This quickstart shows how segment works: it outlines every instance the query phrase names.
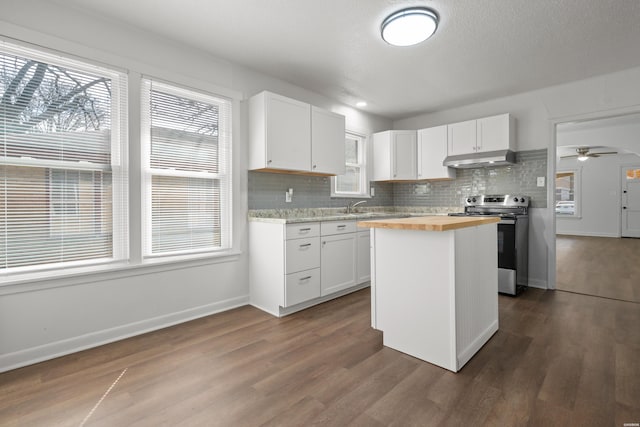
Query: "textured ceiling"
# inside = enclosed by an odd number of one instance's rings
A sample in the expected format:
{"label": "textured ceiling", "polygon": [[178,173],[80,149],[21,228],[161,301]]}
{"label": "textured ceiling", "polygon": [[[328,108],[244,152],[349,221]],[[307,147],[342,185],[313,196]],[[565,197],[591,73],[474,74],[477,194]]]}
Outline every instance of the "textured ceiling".
{"label": "textured ceiling", "polygon": [[[348,105],[364,99],[369,104],[364,110],[394,119],[462,105],[625,69],[640,66],[640,0],[329,0],[105,0],[54,0],[59,4],[72,6],[176,40],[324,95]],[[398,48],[387,45],[379,36],[379,24],[386,15],[409,5],[431,7],[439,13],[441,20],[437,33],[425,43],[412,47]]]}

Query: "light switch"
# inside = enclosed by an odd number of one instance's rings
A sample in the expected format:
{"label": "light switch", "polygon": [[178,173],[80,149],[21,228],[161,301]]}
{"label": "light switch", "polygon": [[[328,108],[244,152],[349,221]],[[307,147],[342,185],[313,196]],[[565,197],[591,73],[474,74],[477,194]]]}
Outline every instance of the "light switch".
{"label": "light switch", "polygon": [[544,187],[545,185],[545,177],[537,177],[537,186],[540,187]]}

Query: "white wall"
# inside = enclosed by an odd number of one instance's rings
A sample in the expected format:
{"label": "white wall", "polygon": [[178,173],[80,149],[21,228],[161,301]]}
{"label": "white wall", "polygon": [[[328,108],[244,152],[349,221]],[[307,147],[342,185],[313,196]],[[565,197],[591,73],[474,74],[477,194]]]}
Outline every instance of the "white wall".
{"label": "white wall", "polygon": [[[394,129],[417,129],[445,124],[507,112],[513,114],[517,120],[517,138],[518,150],[527,150],[543,148],[549,149],[549,167],[547,183],[554,182],[555,148],[555,124],[569,121],[612,116],[624,113],[640,111],[640,67],[619,72],[511,96],[438,112],[428,113],[400,120],[394,121]],[[530,226],[530,282],[534,286],[555,288],[555,220],[552,200],[553,192],[548,192],[548,209],[531,209]]]}
{"label": "white wall", "polygon": [[[247,150],[246,107],[237,100],[235,104],[234,137],[234,255],[220,259],[212,258],[188,262],[130,267],[110,272],[0,286],[0,372],[13,368],[244,304],[248,303],[247,202]],[[0,36],[38,45],[82,58],[127,70],[130,77],[130,158],[139,160],[139,87],[135,83],[142,74],[183,85],[242,99],[266,89],[345,114],[348,128],[366,133],[392,128],[390,120],[365,114],[334,102],[322,96],[174,42],[71,9],[44,1],[5,0],[2,5]],[[134,242],[140,238],[140,169],[131,161],[131,232]],[[132,258],[139,261],[140,249],[132,246]]]}
{"label": "white wall", "polygon": [[577,160],[573,159],[563,159],[558,162],[557,170],[580,170],[580,191],[579,202],[580,206],[579,217],[573,218],[556,218],[556,233],[561,234],[606,237],[620,237],[620,229],[621,219],[620,215],[621,205],[620,191],[621,187],[621,165],[626,164],[633,164],[640,165],[640,157],[634,154],[603,156],[597,159],[593,158],[576,166]]}
{"label": "white wall", "polygon": [[[610,237],[620,237],[621,233],[621,166],[632,164],[640,165],[640,157],[636,154],[619,154],[590,159],[582,163],[574,158],[566,159],[558,159],[556,170],[580,170],[579,218],[556,218],[556,234]],[[640,153],[640,116],[632,121],[625,120],[619,123],[609,124],[609,120],[598,120],[590,122],[586,128],[582,128],[581,124],[564,126],[557,134],[557,146],[605,146],[615,150]]]}

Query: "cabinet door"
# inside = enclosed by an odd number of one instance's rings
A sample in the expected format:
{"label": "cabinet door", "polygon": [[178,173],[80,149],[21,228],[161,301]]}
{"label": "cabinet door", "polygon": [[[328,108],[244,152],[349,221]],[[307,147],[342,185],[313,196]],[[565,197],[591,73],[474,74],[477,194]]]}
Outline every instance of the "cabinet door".
{"label": "cabinet door", "polygon": [[321,295],[324,296],[354,286],[356,282],[356,232],[336,235],[321,237]]}
{"label": "cabinet door", "polygon": [[411,180],[416,179],[416,131],[394,131],[392,134],[392,148],[393,180]]}
{"label": "cabinet door", "polygon": [[286,274],[289,274],[318,267],[320,264],[320,258],[319,237],[313,237],[311,238],[287,240],[285,244],[285,270]]}
{"label": "cabinet door", "polygon": [[472,120],[468,121],[456,123],[447,126],[448,132],[448,156],[473,153],[476,151],[476,140],[477,136],[476,125],[476,120]]}
{"label": "cabinet door", "polygon": [[417,179],[450,179],[455,177],[455,169],[443,166],[443,162],[447,155],[447,125],[418,130],[418,142],[417,146],[418,156],[418,162]]}
{"label": "cabinet door", "polygon": [[391,160],[391,131],[385,131],[383,132],[379,132],[372,135],[373,153],[373,181],[387,181],[392,179]]}
{"label": "cabinet door", "polygon": [[296,304],[316,298],[320,297],[320,268],[310,270],[306,270],[301,272],[286,275],[285,282],[285,295],[284,306],[289,307]]}
{"label": "cabinet door", "polygon": [[278,95],[268,93],[266,97],[266,163],[265,168],[304,171],[311,171],[311,105]]}
{"label": "cabinet door", "polygon": [[505,114],[501,115],[478,119],[477,122],[477,152],[483,152],[510,149],[511,145],[510,118],[509,114]]}
{"label": "cabinet door", "polygon": [[359,284],[370,280],[371,276],[370,249],[370,230],[357,233],[357,263],[356,270],[357,276],[356,283]]}
{"label": "cabinet door", "polygon": [[311,109],[311,148],[312,152],[311,159],[311,172],[324,173],[336,175],[341,175],[346,172],[345,163],[345,120],[344,116],[312,106]]}

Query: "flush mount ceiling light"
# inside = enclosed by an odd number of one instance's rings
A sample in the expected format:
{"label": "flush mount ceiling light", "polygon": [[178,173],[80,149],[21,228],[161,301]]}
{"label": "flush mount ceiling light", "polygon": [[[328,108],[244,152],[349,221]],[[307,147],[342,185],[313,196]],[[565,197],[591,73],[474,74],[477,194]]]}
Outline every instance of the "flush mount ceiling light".
{"label": "flush mount ceiling light", "polygon": [[356,107],[361,108],[365,107],[367,106],[367,102],[363,101],[360,101],[356,103]]}
{"label": "flush mount ceiling light", "polygon": [[427,39],[433,35],[437,28],[439,19],[437,14],[433,10],[426,8],[408,8],[396,12],[385,18],[381,26],[381,37],[388,43],[395,46],[409,46],[417,44]]}

